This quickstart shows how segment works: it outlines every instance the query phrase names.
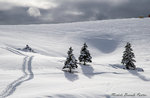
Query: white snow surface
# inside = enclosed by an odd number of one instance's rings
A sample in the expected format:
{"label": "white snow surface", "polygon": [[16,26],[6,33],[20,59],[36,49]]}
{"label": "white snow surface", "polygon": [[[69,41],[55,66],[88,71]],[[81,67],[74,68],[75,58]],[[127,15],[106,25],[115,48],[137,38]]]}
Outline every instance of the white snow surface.
{"label": "white snow surface", "polygon": [[[100,21],[80,22],[75,23],[53,24],[31,25],[0,25],[0,98],[67,98],[123,98],[121,97],[130,98],[150,98],[150,18],[141,19],[137,18],[133,18],[129,19],[125,19],[105,20]],[[75,73],[62,72],[62,68],[67,56],[67,51],[71,45],[74,50],[73,52],[77,60],[82,46],[85,41],[92,56],[92,63],[88,63],[88,66],[78,65],[78,68]],[[143,68],[144,72],[133,71],[122,69],[123,65],[121,63],[123,53],[126,42],[130,42],[132,46],[135,56],[136,63],[134,64],[139,68]],[[24,48],[27,43],[37,53],[24,52],[16,49],[19,48]]]}

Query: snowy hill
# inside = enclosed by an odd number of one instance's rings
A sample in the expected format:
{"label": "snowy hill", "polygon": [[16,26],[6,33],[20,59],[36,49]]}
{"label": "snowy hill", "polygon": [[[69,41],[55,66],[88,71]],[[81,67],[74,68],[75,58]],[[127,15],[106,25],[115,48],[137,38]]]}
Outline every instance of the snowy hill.
{"label": "snowy hill", "polygon": [[[148,98],[150,97],[150,42],[150,18],[140,19],[136,19],[125,19],[107,20],[86,22],[70,23],[63,24],[39,25],[0,25],[0,98],[6,98],[4,97],[13,98],[120,98],[124,97],[129,98]],[[77,60],[82,46],[85,41],[88,44],[90,53],[91,53],[93,62],[89,64],[90,66],[79,66],[76,73],[72,74],[61,71],[65,60],[67,56],[67,52],[70,46],[72,46],[74,50],[73,52]],[[135,54],[136,66],[144,69],[144,72],[130,71],[122,69],[121,61],[124,49],[126,42],[131,42],[133,50]],[[16,49],[20,48],[24,48],[28,44],[37,53],[26,52]]]}

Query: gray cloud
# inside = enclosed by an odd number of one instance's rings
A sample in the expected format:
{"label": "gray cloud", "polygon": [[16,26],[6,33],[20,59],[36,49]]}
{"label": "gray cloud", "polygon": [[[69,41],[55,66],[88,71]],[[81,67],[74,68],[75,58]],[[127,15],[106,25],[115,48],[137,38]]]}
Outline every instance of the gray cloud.
{"label": "gray cloud", "polygon": [[[35,5],[39,3],[37,3],[28,5],[29,6],[24,6],[17,4],[17,6],[10,3],[7,5],[9,5],[8,8],[2,9],[0,11],[0,24],[31,24],[50,23],[57,23],[70,22],[83,21],[96,20],[107,19],[124,18],[128,18],[142,16],[148,16],[146,15],[150,14],[150,8],[149,3],[150,5],[150,0],[53,0],[53,2],[52,4],[55,5],[55,4],[58,6],[53,7],[49,7],[46,5],[47,7],[44,7],[45,2],[40,7]],[[39,17],[33,17],[27,12],[29,8],[31,8],[33,7],[40,11],[40,13]],[[46,4],[50,4],[52,3],[47,3],[48,1],[50,2],[50,0],[44,0],[46,3]],[[0,4],[1,5],[2,5],[1,1]],[[35,15],[37,14],[35,13],[34,13]]]}
{"label": "gray cloud", "polygon": [[26,13],[28,12],[26,12],[28,8],[22,7],[18,7],[20,8],[16,7],[14,8],[10,9],[12,10],[0,11],[0,22],[1,26],[3,23],[3,25],[10,24],[28,24],[37,23],[41,23],[42,22],[39,18],[33,17],[28,14]]}

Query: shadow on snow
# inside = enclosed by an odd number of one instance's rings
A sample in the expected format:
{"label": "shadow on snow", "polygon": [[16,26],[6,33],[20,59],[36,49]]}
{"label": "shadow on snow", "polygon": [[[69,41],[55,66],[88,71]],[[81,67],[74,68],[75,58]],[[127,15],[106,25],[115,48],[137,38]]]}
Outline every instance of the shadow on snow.
{"label": "shadow on snow", "polygon": [[17,88],[19,86],[23,83],[30,80],[34,78],[34,75],[32,71],[32,67],[31,64],[32,66],[32,61],[34,56],[29,57],[27,56],[26,56],[18,51],[12,50],[10,48],[8,49],[7,47],[7,50],[14,53],[18,55],[22,55],[25,56],[23,60],[22,68],[23,76],[19,77],[19,78],[8,85],[4,91],[3,89],[3,91],[0,96],[0,97],[4,98],[13,94]]}
{"label": "shadow on snow", "polygon": [[64,75],[68,80],[73,82],[74,81],[78,79],[78,75],[74,73],[64,72]]}
{"label": "shadow on snow", "polygon": [[80,64],[82,71],[82,72],[86,77],[91,78],[96,75],[109,74],[109,73],[114,74],[122,74],[124,73],[111,72],[94,72],[94,70],[92,66],[90,65],[84,65]]}
{"label": "shadow on snow", "polygon": [[114,37],[110,35],[102,35],[102,36],[98,38],[98,37],[87,39],[85,37],[85,42],[86,42],[93,46],[99,50],[104,53],[110,53],[114,51],[115,51],[115,50],[117,47],[119,43],[117,40],[111,39]]}
{"label": "shadow on snow", "polygon": [[[142,68],[137,68],[137,70],[126,70],[131,73],[132,75],[136,76],[142,80],[144,81],[150,81],[150,79],[147,78],[141,74],[139,72],[142,72],[143,69]],[[123,65],[119,65],[119,64],[109,64],[112,67],[116,69],[125,69],[125,67]],[[138,72],[138,71],[140,71]]]}
{"label": "shadow on snow", "polygon": [[91,77],[97,73],[93,73],[94,70],[92,66],[87,64],[88,65],[84,65],[80,64],[83,74],[89,78],[93,78]]}
{"label": "shadow on snow", "polygon": [[[49,96],[51,95],[44,96],[44,98],[46,97],[47,98],[83,98],[81,97],[88,98],[111,98],[111,95],[106,94],[104,95],[97,95],[91,96],[79,94],[75,95],[67,94],[58,94],[54,95]],[[113,98],[114,98],[114,97],[113,96]]]}

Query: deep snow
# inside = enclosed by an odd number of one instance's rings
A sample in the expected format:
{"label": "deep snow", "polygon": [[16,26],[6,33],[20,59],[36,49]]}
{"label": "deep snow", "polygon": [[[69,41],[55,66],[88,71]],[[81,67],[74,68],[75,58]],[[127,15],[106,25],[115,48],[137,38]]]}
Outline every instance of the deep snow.
{"label": "deep snow", "polygon": [[[86,22],[70,23],[63,24],[39,25],[0,25],[0,98],[6,98],[4,97],[13,98],[69,98],[120,98],[124,97],[129,98],[133,98],[133,96],[129,96],[125,95],[126,93],[134,95],[135,94],[134,98],[150,98],[150,43],[150,18],[140,19],[132,19],[125,19],[107,20]],[[74,74],[66,73],[61,70],[64,65],[64,62],[67,56],[68,47],[72,46],[74,50],[73,52],[77,60],[81,47],[85,41],[89,47],[88,48],[93,58],[93,62],[87,66],[79,65],[78,70]],[[121,61],[125,45],[127,41],[131,42],[133,50],[135,54],[136,66],[144,69],[144,72],[130,71],[122,69]],[[38,53],[34,53],[24,52],[16,49],[20,48],[24,48],[27,43],[32,48]],[[120,96],[114,96],[113,92],[114,94],[120,94]],[[143,96],[139,96],[138,93],[143,94]]]}

